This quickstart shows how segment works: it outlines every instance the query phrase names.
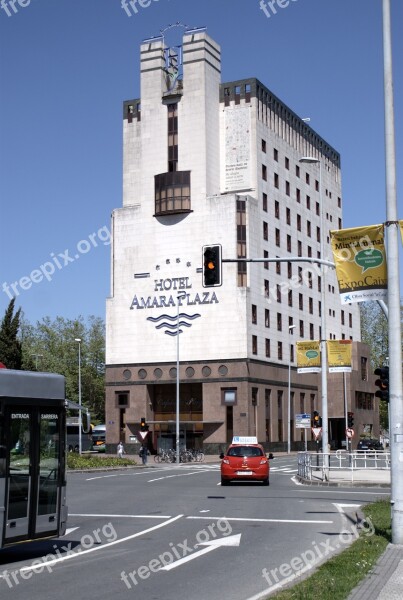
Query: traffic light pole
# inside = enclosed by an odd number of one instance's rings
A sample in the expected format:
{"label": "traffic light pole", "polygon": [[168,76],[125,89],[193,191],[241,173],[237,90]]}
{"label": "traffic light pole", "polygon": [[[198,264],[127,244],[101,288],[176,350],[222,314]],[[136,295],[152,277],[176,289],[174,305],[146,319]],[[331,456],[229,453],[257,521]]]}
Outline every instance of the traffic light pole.
{"label": "traffic light pole", "polygon": [[389,366],[390,370],[389,391],[390,401],[389,405],[391,426],[390,432],[391,469],[392,544],[403,544],[403,462],[401,458],[403,454],[403,413],[402,390],[402,368],[400,297],[399,264],[399,237],[400,229],[397,214],[395,142],[394,127],[393,83],[391,27],[390,0],[383,0],[383,32],[384,66],[385,124],[386,181],[387,243],[388,293],[388,304]]}

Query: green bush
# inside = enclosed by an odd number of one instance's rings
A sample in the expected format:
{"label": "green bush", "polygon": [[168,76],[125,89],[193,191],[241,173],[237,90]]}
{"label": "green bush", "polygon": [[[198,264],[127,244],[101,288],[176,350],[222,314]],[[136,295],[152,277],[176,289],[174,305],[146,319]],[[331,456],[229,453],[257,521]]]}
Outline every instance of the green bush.
{"label": "green bush", "polygon": [[77,469],[85,469],[110,467],[133,466],[137,464],[135,460],[124,458],[121,459],[117,457],[108,457],[90,454],[84,454],[80,455],[76,453],[69,453],[67,456],[67,468],[72,470]]}

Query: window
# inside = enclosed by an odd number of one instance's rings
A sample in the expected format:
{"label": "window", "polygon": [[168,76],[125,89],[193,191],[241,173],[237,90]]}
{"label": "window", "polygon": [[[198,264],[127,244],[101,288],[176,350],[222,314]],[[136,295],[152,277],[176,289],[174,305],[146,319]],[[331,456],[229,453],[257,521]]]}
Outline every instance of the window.
{"label": "window", "polygon": [[338,228],[341,229],[342,229],[342,219],[340,218],[338,218]]}
{"label": "window", "polygon": [[312,314],[313,314],[313,298],[311,297],[309,297],[309,313]]}
{"label": "window", "polygon": [[310,177],[309,173],[306,173],[306,184],[310,185],[308,184],[310,184]]}
{"label": "window", "polygon": [[287,157],[285,157],[285,167],[288,171],[289,169],[289,158]]}
{"label": "window", "polygon": [[240,104],[240,100],[241,88],[240,86],[235,86],[234,90],[235,94],[235,104]]}
{"label": "window", "polygon": [[257,336],[253,335],[252,338],[252,352],[255,356],[257,353]]}
{"label": "window", "polygon": [[262,165],[262,179],[265,181],[267,181],[267,169],[266,165]]}
{"label": "window", "polygon": [[283,358],[283,346],[281,341],[278,341],[278,360],[282,360]]}
{"label": "window", "polygon": [[311,322],[310,324],[310,340],[313,340],[314,338],[314,326]]}
{"label": "window", "polygon": [[285,191],[287,196],[290,196],[290,184],[287,180],[285,183]]}
{"label": "window", "polygon": [[301,215],[297,214],[297,230],[300,231],[301,231]]}
{"label": "window", "polygon": [[345,325],[345,315],[344,310],[341,310],[341,324],[344,325]]}
{"label": "window", "polygon": [[293,263],[289,262],[287,264],[287,274],[289,279],[293,278],[292,277],[292,264]]}
{"label": "window", "polygon": [[320,227],[317,226],[316,229],[316,236],[317,242],[320,242],[321,240],[321,232]]}
{"label": "window", "polygon": [[319,191],[319,181],[317,180],[315,180],[315,190],[318,191]]}
{"label": "window", "polygon": [[266,357],[270,357],[270,339],[265,338],[265,353]]}
{"label": "window", "polygon": [[304,336],[304,324],[303,320],[300,320],[299,323],[299,327],[300,337],[303,338]]}
{"label": "window", "polygon": [[367,381],[368,379],[368,371],[367,358],[365,357],[361,357],[361,380],[363,381]]}
{"label": "window", "polygon": [[262,205],[263,211],[267,212],[267,193],[264,193],[263,191],[262,198]]}
{"label": "window", "polygon": [[302,267],[299,266],[298,269],[298,279],[299,283],[302,283],[303,280],[302,275]]}
{"label": "window", "polygon": [[299,165],[296,165],[296,170],[295,168],[296,174],[296,175],[299,179],[300,175],[300,169]]}
{"label": "window", "polygon": [[277,329],[278,331],[282,331],[282,317],[281,313],[277,313]]}
{"label": "window", "polygon": [[155,194],[155,215],[165,214],[191,212],[190,194],[191,184],[190,186],[191,175],[191,171],[174,171],[159,174],[154,176]]}
{"label": "window", "polygon": [[269,309],[265,309],[265,326],[266,328],[270,328],[270,313]]}
{"label": "window", "polygon": [[[269,252],[266,250],[264,250],[264,258],[269,258]],[[267,271],[269,268],[269,262],[265,262],[264,265],[264,267]]]}
{"label": "window", "polygon": [[299,188],[296,188],[296,199],[299,204],[301,200],[301,193]]}
{"label": "window", "polygon": [[352,318],[352,314],[350,312],[349,315],[349,327],[352,328],[353,326]]}
{"label": "window", "polygon": [[321,292],[321,278],[322,277],[318,276],[318,291]]}
{"label": "window", "polygon": [[278,162],[278,150],[274,148],[273,149],[273,157],[276,162]]}
{"label": "window", "polygon": [[318,301],[318,314],[320,318],[322,313],[321,305],[321,301]]}
{"label": "window", "polygon": [[278,283],[276,286],[276,292],[277,302],[280,303],[281,303],[281,287]]}
{"label": "window", "polygon": [[290,252],[292,251],[291,236],[287,234],[287,251]]}
{"label": "window", "polygon": [[307,251],[308,257],[312,257],[312,250],[311,246],[307,246]]}
{"label": "window", "polygon": [[252,324],[257,324],[257,306],[253,304],[252,305]]}
{"label": "window", "polygon": [[310,197],[308,194],[306,197],[306,206],[309,211],[310,208]]}
{"label": "window", "polygon": [[318,202],[316,202],[316,215],[318,215],[319,217],[320,213],[320,206]]}
{"label": "window", "polygon": [[302,242],[300,241],[297,242],[298,250],[298,256],[301,257],[302,255]]}
{"label": "window", "polygon": [[276,274],[282,275],[281,274],[281,262],[276,262]]}
{"label": "window", "polygon": [[267,222],[263,222],[263,236],[264,240],[268,240],[268,224]]}
{"label": "window", "polygon": [[261,141],[261,146],[262,152],[266,153],[266,142],[263,138]]}
{"label": "window", "polygon": [[291,213],[290,208],[287,207],[286,210],[286,223],[289,225],[291,225]]}
{"label": "window", "polygon": [[177,102],[172,104],[169,104],[167,108],[168,112],[168,172],[173,172],[177,171],[178,155],[178,106]]}
{"label": "window", "polygon": [[311,222],[309,221],[307,221],[307,233],[308,237],[311,237]]}
{"label": "window", "polygon": [[277,173],[274,173],[274,187],[278,189],[279,187],[279,177]]}
{"label": "window", "polygon": [[280,217],[280,206],[278,201],[275,201],[275,216],[278,220]]}
{"label": "window", "polygon": [[338,208],[341,208],[341,199],[342,198],[338,197]]}
{"label": "window", "polygon": [[292,307],[293,305],[293,293],[291,289],[288,292],[288,306]]}
{"label": "window", "polygon": [[276,228],[275,233],[275,240],[276,246],[280,247],[280,230]]}

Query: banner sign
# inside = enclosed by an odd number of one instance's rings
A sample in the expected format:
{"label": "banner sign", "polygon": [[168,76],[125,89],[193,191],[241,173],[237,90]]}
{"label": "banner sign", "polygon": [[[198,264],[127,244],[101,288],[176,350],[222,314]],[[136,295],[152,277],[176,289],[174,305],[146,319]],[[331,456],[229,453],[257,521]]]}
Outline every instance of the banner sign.
{"label": "banner sign", "polygon": [[327,340],[327,351],[329,370],[330,373],[341,372],[351,372],[352,370],[351,364],[352,354],[352,340]]}
{"label": "banner sign", "polygon": [[374,300],[380,300],[385,298],[387,294],[387,267],[384,240],[384,224],[339,230],[330,231],[332,248],[341,299],[341,304]]}
{"label": "banner sign", "polygon": [[296,345],[297,353],[297,373],[310,373],[314,372],[317,373],[321,371],[321,364],[320,345],[319,341],[297,341]]}

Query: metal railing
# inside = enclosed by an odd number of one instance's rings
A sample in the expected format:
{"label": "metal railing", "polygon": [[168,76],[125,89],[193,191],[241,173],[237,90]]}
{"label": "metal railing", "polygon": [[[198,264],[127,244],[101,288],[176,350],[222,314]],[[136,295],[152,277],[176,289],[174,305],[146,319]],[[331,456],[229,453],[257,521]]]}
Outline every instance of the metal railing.
{"label": "metal railing", "polygon": [[320,479],[327,481],[331,479],[348,479],[352,481],[359,479],[364,479],[366,475],[373,475],[373,472],[386,471],[390,471],[390,452],[386,451],[381,451],[357,450],[349,453],[345,451],[338,450],[333,453],[309,452],[298,452],[298,476],[306,480]]}

